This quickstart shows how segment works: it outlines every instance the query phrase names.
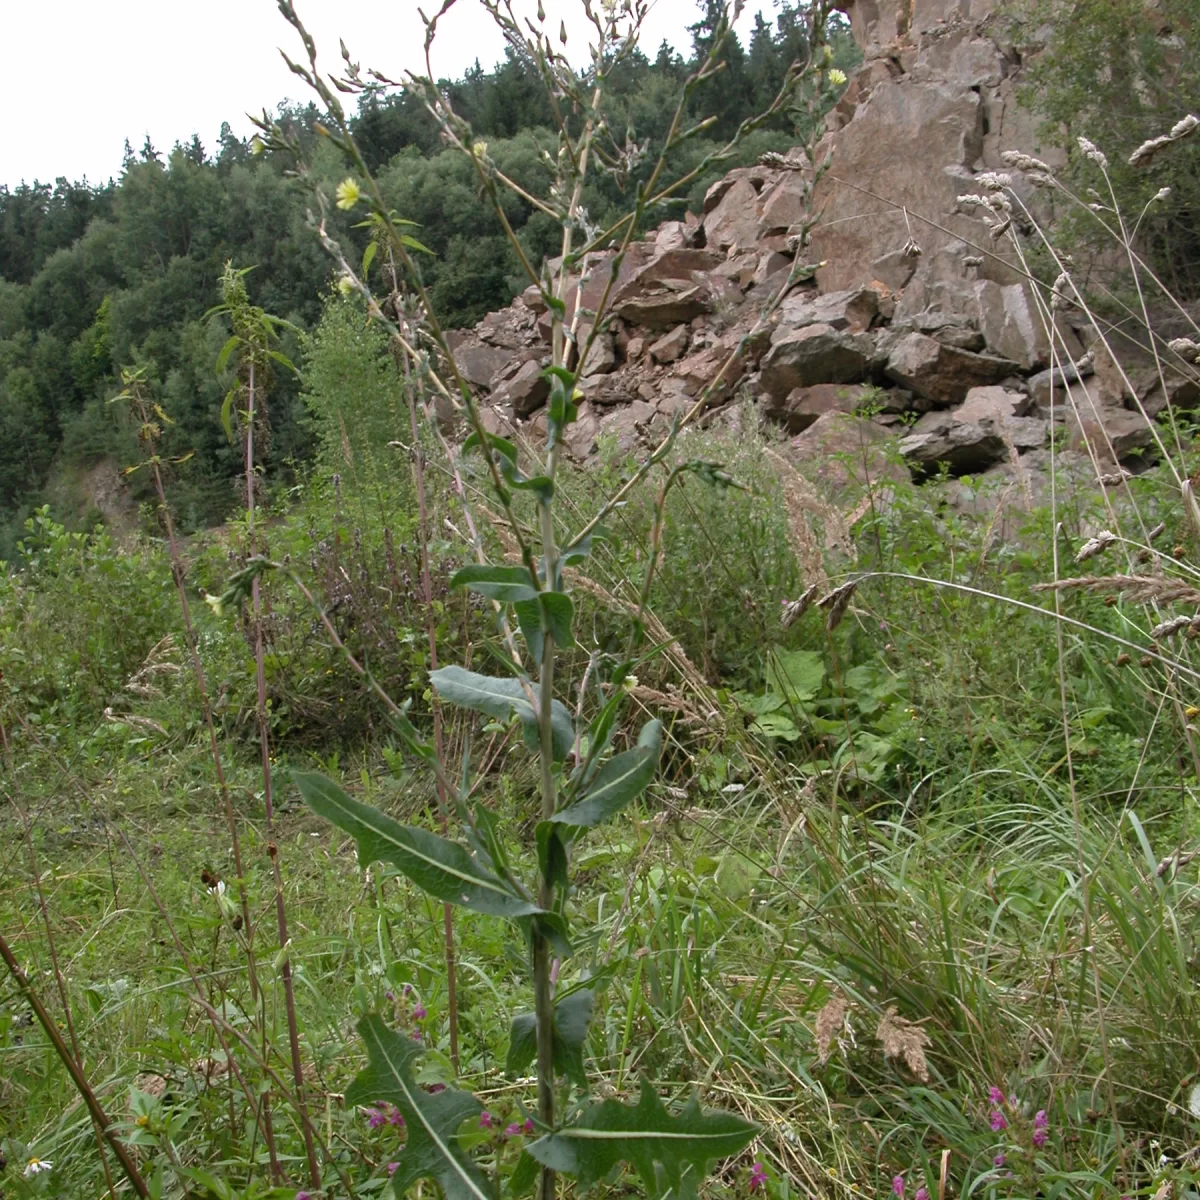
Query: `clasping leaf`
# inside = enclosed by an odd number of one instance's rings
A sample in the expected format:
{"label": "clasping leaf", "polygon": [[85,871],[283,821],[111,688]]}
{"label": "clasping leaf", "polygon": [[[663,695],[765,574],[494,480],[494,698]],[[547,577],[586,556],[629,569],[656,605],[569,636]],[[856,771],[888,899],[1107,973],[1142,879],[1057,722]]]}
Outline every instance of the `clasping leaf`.
{"label": "clasping leaf", "polygon": [[421,828],[402,825],[376,808],[355,800],[335,783],[317,773],[295,771],[291,774],[308,806],[356,840],[361,863],[379,860],[397,867],[409,879],[437,899],[484,913],[513,919],[538,914],[543,910],[515,893],[505,882],[488,872],[465,847]]}

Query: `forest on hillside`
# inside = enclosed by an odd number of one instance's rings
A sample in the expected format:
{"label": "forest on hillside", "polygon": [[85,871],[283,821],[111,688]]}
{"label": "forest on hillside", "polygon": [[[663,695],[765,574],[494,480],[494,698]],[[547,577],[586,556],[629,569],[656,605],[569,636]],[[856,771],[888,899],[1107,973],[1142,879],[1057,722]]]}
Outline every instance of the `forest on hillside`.
{"label": "forest on hillside", "polygon": [[[172,420],[166,450],[194,456],[174,484],[173,497],[186,528],[222,521],[233,504],[238,449],[228,444],[217,417],[228,384],[213,368],[227,333],[205,316],[216,303],[223,264],[253,268],[248,282],[257,304],[305,332],[314,329],[327,295],[331,265],[308,223],[306,196],[280,155],[259,155],[225,125],[217,147],[204,147],[196,136],[164,152],[150,144],[127,149],[120,178],[100,186],[59,180],[0,189],[0,558],[5,557],[53,476],[57,505],[67,519],[86,526],[96,515],[70,486],[73,476],[103,458],[134,461],[132,436],[108,403],[123,366],[140,366]],[[377,87],[362,96],[353,127],[365,155],[395,210],[418,225],[420,240],[431,252],[420,262],[435,305],[450,325],[469,325],[504,304],[524,285],[499,219],[484,207],[468,162],[443,146],[420,96]],[[553,111],[527,64],[512,50],[491,72],[477,65],[458,80],[444,82],[445,92],[503,171],[538,193],[547,180],[543,149],[552,144]],[[718,112],[717,122],[682,147],[671,166],[681,175],[720,145],[742,122],[770,105],[790,64],[806,50],[800,6],[786,0],[771,25],[759,14],[746,48],[733,36],[725,47],[723,72],[694,91],[691,114]],[[611,82],[614,111],[653,163],[690,71],[710,45],[721,6],[708,0],[691,29],[693,52],[686,60],[664,42],[653,59],[639,52],[620,65]],[[298,376],[283,372],[273,404],[269,473],[282,478],[306,460],[312,448]],[[315,132],[323,114],[313,104],[285,106],[277,113],[309,149],[318,176],[340,179],[341,159]],[[690,190],[692,206],[725,169],[769,149],[784,149],[797,139],[793,117],[779,116],[741,145],[738,159],[715,167]],[[505,213],[534,262],[554,250],[558,227],[514,196]],[[622,202],[611,175],[590,184],[586,207],[597,222]],[[849,67],[858,54],[844,24],[831,29],[838,63]],[[337,213],[335,235],[362,251],[367,237]],[[294,333],[284,351],[298,364],[303,356]]]}

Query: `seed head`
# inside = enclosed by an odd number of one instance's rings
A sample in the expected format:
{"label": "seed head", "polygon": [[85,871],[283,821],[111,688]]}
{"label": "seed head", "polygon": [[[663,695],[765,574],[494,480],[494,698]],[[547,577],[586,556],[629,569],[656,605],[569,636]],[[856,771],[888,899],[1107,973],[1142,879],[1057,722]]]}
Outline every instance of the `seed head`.
{"label": "seed head", "polygon": [[1085,137],[1080,136],[1077,140],[1079,148],[1086,158],[1100,166],[1102,170],[1107,170],[1108,166],[1107,158],[1095,144]]}
{"label": "seed head", "polygon": [[1002,161],[1009,166],[1024,171],[1035,171],[1050,174],[1052,170],[1047,164],[1036,158],[1019,151],[1003,151],[1000,156]]}

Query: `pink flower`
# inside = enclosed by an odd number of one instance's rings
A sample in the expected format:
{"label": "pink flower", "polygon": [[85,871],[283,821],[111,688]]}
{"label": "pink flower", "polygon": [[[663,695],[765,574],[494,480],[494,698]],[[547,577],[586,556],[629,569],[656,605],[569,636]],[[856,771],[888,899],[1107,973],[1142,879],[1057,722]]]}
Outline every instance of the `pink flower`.
{"label": "pink flower", "polygon": [[755,1162],[752,1167],[749,1182],[750,1191],[755,1191],[766,1187],[768,1179],[765,1169],[764,1164],[760,1162]]}
{"label": "pink flower", "polygon": [[378,1128],[386,1123],[387,1117],[384,1111],[374,1108],[368,1108],[366,1112],[369,1128],[374,1129]]}
{"label": "pink flower", "polygon": [[311,1200],[310,1193],[306,1191],[301,1191],[296,1193],[295,1200]]}
{"label": "pink flower", "polygon": [[423,1005],[418,1002],[416,1006],[414,1007],[412,1015],[414,1019],[419,1021],[425,1019],[427,1015],[427,1011]]}
{"label": "pink flower", "polygon": [[489,1111],[485,1110],[480,1114],[479,1123],[480,1127],[488,1130],[492,1129],[494,1125],[494,1121]]}
{"label": "pink flower", "polygon": [[899,1174],[893,1177],[892,1184],[892,1191],[895,1196],[903,1200],[905,1188],[905,1182],[903,1176]]}
{"label": "pink flower", "polygon": [[393,1176],[398,1169],[400,1164],[394,1161],[388,1163],[386,1169],[389,1177]]}
{"label": "pink flower", "polygon": [[522,1132],[526,1135],[532,1135],[535,1131],[534,1123],[531,1118],[527,1118],[522,1125]]}
{"label": "pink flower", "polygon": [[1008,1123],[1003,1113],[997,1110],[992,1112],[990,1118],[990,1127],[993,1132],[1000,1132],[1008,1127]]}
{"label": "pink flower", "polygon": [[504,1131],[506,1136],[512,1137],[515,1136],[519,1136],[521,1132],[521,1126],[515,1122],[509,1124]]}
{"label": "pink flower", "polygon": [[423,1039],[420,1031],[414,1031],[411,1036],[413,1041],[418,1043],[422,1043]]}
{"label": "pink flower", "polygon": [[388,1115],[388,1124],[397,1127],[405,1127],[405,1121],[398,1108],[393,1106]]}
{"label": "pink flower", "polygon": [[997,1168],[1003,1168],[1006,1164],[1006,1155],[1003,1153],[998,1153],[993,1160],[993,1165]]}
{"label": "pink flower", "polygon": [[914,1200],[930,1200],[928,1190],[923,1186],[918,1188],[914,1196]]}
{"label": "pink flower", "polygon": [[430,1094],[437,1094],[446,1090],[446,1085],[442,1083],[436,1083],[429,1085],[428,1090]]}
{"label": "pink flower", "polygon": [[989,1102],[994,1107],[1001,1107],[1005,1102],[1005,1097],[1002,1089],[996,1086],[992,1086],[989,1090]]}
{"label": "pink flower", "polygon": [[1035,1115],[1033,1123],[1035,1130],[1042,1129],[1047,1129],[1049,1125],[1048,1117],[1045,1110],[1039,1110]]}
{"label": "pink flower", "polygon": [[1046,1129],[1035,1129],[1032,1136],[1032,1143],[1035,1149],[1041,1149],[1045,1147],[1048,1135]]}

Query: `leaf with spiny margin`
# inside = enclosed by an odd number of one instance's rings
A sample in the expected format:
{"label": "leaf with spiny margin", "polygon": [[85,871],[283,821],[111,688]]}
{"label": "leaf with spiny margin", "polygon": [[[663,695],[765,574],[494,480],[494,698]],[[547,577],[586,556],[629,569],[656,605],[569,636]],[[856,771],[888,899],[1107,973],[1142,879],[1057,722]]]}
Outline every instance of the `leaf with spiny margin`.
{"label": "leaf with spiny margin", "polygon": [[[521,721],[527,746],[536,751],[539,746],[536,714],[523,684],[519,679],[485,676],[454,665],[430,672],[430,679],[436,692],[444,701],[481,712],[501,720],[507,720],[514,714]],[[568,752],[574,743],[574,730],[570,713],[560,701],[554,700],[551,707],[551,720],[554,759],[559,762]],[[529,685],[534,697],[539,697],[538,685]]]}
{"label": "leaf with spiny margin", "polygon": [[465,587],[488,598],[502,602],[534,601],[539,591],[534,585],[527,567],[521,566],[495,566],[480,564],[472,564],[459,569],[452,577],[450,583],[451,588]]}
{"label": "leaf with spiny margin", "polygon": [[660,722],[652,720],[643,727],[636,748],[615,756],[602,766],[581,796],[572,804],[554,815],[551,820],[557,826],[575,830],[592,827],[609,819],[644,791],[652,779],[661,753],[662,727]]}
{"label": "leaf with spiny margin", "polygon": [[[583,1053],[594,1004],[594,992],[589,989],[579,989],[570,993],[554,1005],[553,1028],[553,1064],[555,1071],[585,1089],[587,1084]],[[521,1013],[513,1018],[510,1035],[510,1045],[505,1068],[508,1074],[519,1077],[536,1059],[536,1019],[534,1013]]]}
{"label": "leaf with spiny margin", "polygon": [[344,1095],[348,1107],[386,1102],[396,1105],[404,1119],[408,1138],[392,1180],[397,1198],[415,1181],[430,1177],[440,1185],[446,1200],[495,1200],[485,1175],[467,1158],[458,1141],[458,1130],[464,1121],[483,1112],[482,1106],[472,1094],[450,1087],[435,1094],[425,1092],[416,1082],[410,1067],[423,1050],[408,1037],[390,1030],[377,1014],[368,1014],[358,1022],[357,1029],[365,1044],[369,1065],[359,1073]]}
{"label": "leaf with spiny margin", "polygon": [[540,913],[540,908],[514,893],[503,881],[488,872],[466,848],[421,828],[402,825],[376,808],[355,800],[336,784],[318,773],[292,771],[292,776],[309,808],[357,840],[359,860],[364,864],[379,860],[395,866],[414,883],[439,900],[460,905],[481,913],[515,919]]}
{"label": "leaf with spiny margin", "polygon": [[627,1162],[638,1172],[650,1196],[675,1200],[695,1195],[711,1161],[737,1154],[758,1133],[760,1126],[730,1112],[701,1109],[694,1094],[679,1114],[670,1114],[649,1082],[643,1079],[637,1105],[625,1105],[612,1098],[585,1110],[573,1125],[546,1135],[525,1148],[542,1165],[574,1176],[582,1189],[604,1177],[618,1163]]}

